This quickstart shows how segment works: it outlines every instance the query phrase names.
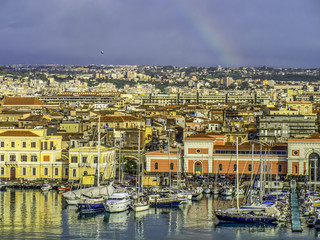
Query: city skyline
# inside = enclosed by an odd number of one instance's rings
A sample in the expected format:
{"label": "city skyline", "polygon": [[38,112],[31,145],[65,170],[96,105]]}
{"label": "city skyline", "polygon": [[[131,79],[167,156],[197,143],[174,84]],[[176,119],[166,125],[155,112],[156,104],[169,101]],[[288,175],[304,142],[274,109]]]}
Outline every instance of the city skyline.
{"label": "city skyline", "polygon": [[66,1],[45,2],[36,0],[27,1],[4,1],[0,13],[0,32],[2,37],[0,47],[0,65],[15,64],[83,64],[148,65],[202,66],[206,67],[220,65],[224,67],[256,66],[314,68],[319,67],[320,53],[319,32],[320,18],[319,14],[320,4],[316,1],[253,1],[193,1],[97,1],[70,0]]}

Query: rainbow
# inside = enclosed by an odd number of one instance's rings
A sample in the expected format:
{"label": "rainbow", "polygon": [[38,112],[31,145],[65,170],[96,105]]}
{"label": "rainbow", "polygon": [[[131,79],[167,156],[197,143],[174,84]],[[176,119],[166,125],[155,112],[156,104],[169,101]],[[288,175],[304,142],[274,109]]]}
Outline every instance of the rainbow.
{"label": "rainbow", "polygon": [[231,42],[231,37],[227,36],[220,24],[222,20],[213,19],[214,17],[212,14],[201,12],[199,8],[197,10],[198,4],[191,5],[186,1],[173,1],[180,12],[189,22],[197,32],[202,39],[210,50],[213,55],[218,55],[218,59],[223,66],[230,67],[241,66],[242,60],[238,57],[239,55]]}

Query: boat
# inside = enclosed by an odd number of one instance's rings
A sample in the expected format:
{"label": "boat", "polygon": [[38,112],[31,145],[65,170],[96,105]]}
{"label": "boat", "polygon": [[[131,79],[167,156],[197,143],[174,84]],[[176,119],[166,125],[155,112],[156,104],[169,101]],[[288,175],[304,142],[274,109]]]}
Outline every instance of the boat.
{"label": "boat", "polygon": [[132,204],[130,206],[131,209],[136,212],[144,211],[150,209],[150,204],[147,198],[145,197],[138,197],[138,198],[134,200]]}
{"label": "boat", "polygon": [[93,201],[93,200],[89,202],[81,202],[77,204],[78,209],[80,213],[91,213],[104,212],[105,210],[103,203],[105,201],[102,199],[103,200],[99,200]]}
{"label": "boat", "polygon": [[156,208],[163,207],[177,207],[181,204],[182,200],[176,197],[164,195],[154,194],[153,195],[149,195],[149,200],[151,207],[158,207]]}
{"label": "boat", "polygon": [[217,195],[219,194],[221,190],[218,188],[212,188],[211,191],[212,194]]}
{"label": "boat", "polygon": [[[275,203],[270,202],[262,203],[254,203],[246,205],[239,207],[239,194],[236,194],[237,206],[236,208],[219,209],[215,211],[216,217],[221,221],[228,221],[240,223],[277,223],[280,216],[280,212],[277,208]],[[239,193],[239,182],[238,169],[237,167],[236,178],[236,192]],[[238,138],[236,138],[236,164],[238,167]]]}
{"label": "boat", "polygon": [[242,223],[277,223],[278,219],[274,214],[266,214],[262,212],[258,212],[252,211],[244,213],[245,212],[236,212],[238,211],[231,212],[229,208],[225,210],[217,210],[215,213],[217,218],[221,221],[228,221]]}
{"label": "boat", "polygon": [[0,183],[0,191],[5,191],[7,186],[5,186],[7,185],[1,182]]}
{"label": "boat", "polygon": [[226,187],[224,189],[223,187],[220,193],[222,196],[232,196],[234,192],[232,188]]}
{"label": "boat", "polygon": [[113,193],[103,204],[104,207],[107,212],[120,212],[128,210],[131,204],[131,199],[129,194],[127,193]]}
{"label": "boat", "polygon": [[210,194],[211,192],[211,190],[208,186],[205,190],[204,188],[204,193],[206,194]]}
{"label": "boat", "polygon": [[317,229],[320,229],[320,212],[317,211],[314,216],[312,224],[313,227]]}
{"label": "boat", "polygon": [[71,188],[69,187],[67,187],[63,185],[59,187],[58,186],[58,191],[61,192],[66,192],[71,190]]}
{"label": "boat", "polygon": [[48,191],[52,190],[52,186],[49,184],[44,184],[41,188],[42,191]]}

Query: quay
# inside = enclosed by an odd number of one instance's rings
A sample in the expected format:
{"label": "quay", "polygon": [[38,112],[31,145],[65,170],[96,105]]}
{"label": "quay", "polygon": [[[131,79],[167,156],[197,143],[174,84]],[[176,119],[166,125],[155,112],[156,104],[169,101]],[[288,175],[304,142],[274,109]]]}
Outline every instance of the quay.
{"label": "quay", "polygon": [[291,226],[292,232],[302,232],[301,222],[300,220],[299,207],[297,194],[295,190],[295,187],[291,187]]}

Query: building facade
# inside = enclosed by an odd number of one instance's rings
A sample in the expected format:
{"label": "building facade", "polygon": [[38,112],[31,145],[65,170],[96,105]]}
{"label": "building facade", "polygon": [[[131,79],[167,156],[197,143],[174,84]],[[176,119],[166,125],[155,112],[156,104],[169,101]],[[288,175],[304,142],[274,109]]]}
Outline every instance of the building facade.
{"label": "building facade", "polygon": [[[97,171],[99,159],[98,156],[98,146],[93,147],[85,147],[73,148],[69,150],[69,180],[81,180],[83,176],[97,176]],[[115,148],[109,148],[102,146],[100,148],[100,152],[99,175],[101,180],[108,180],[114,176],[115,168],[115,155],[116,153]]]}
{"label": "building facade", "polygon": [[45,129],[30,130],[16,129],[8,130],[0,129],[0,178],[13,180],[18,179],[36,180],[39,179],[67,179],[68,175],[68,167],[66,162],[62,161],[62,150],[61,146],[62,138],[61,136],[47,136]]}

